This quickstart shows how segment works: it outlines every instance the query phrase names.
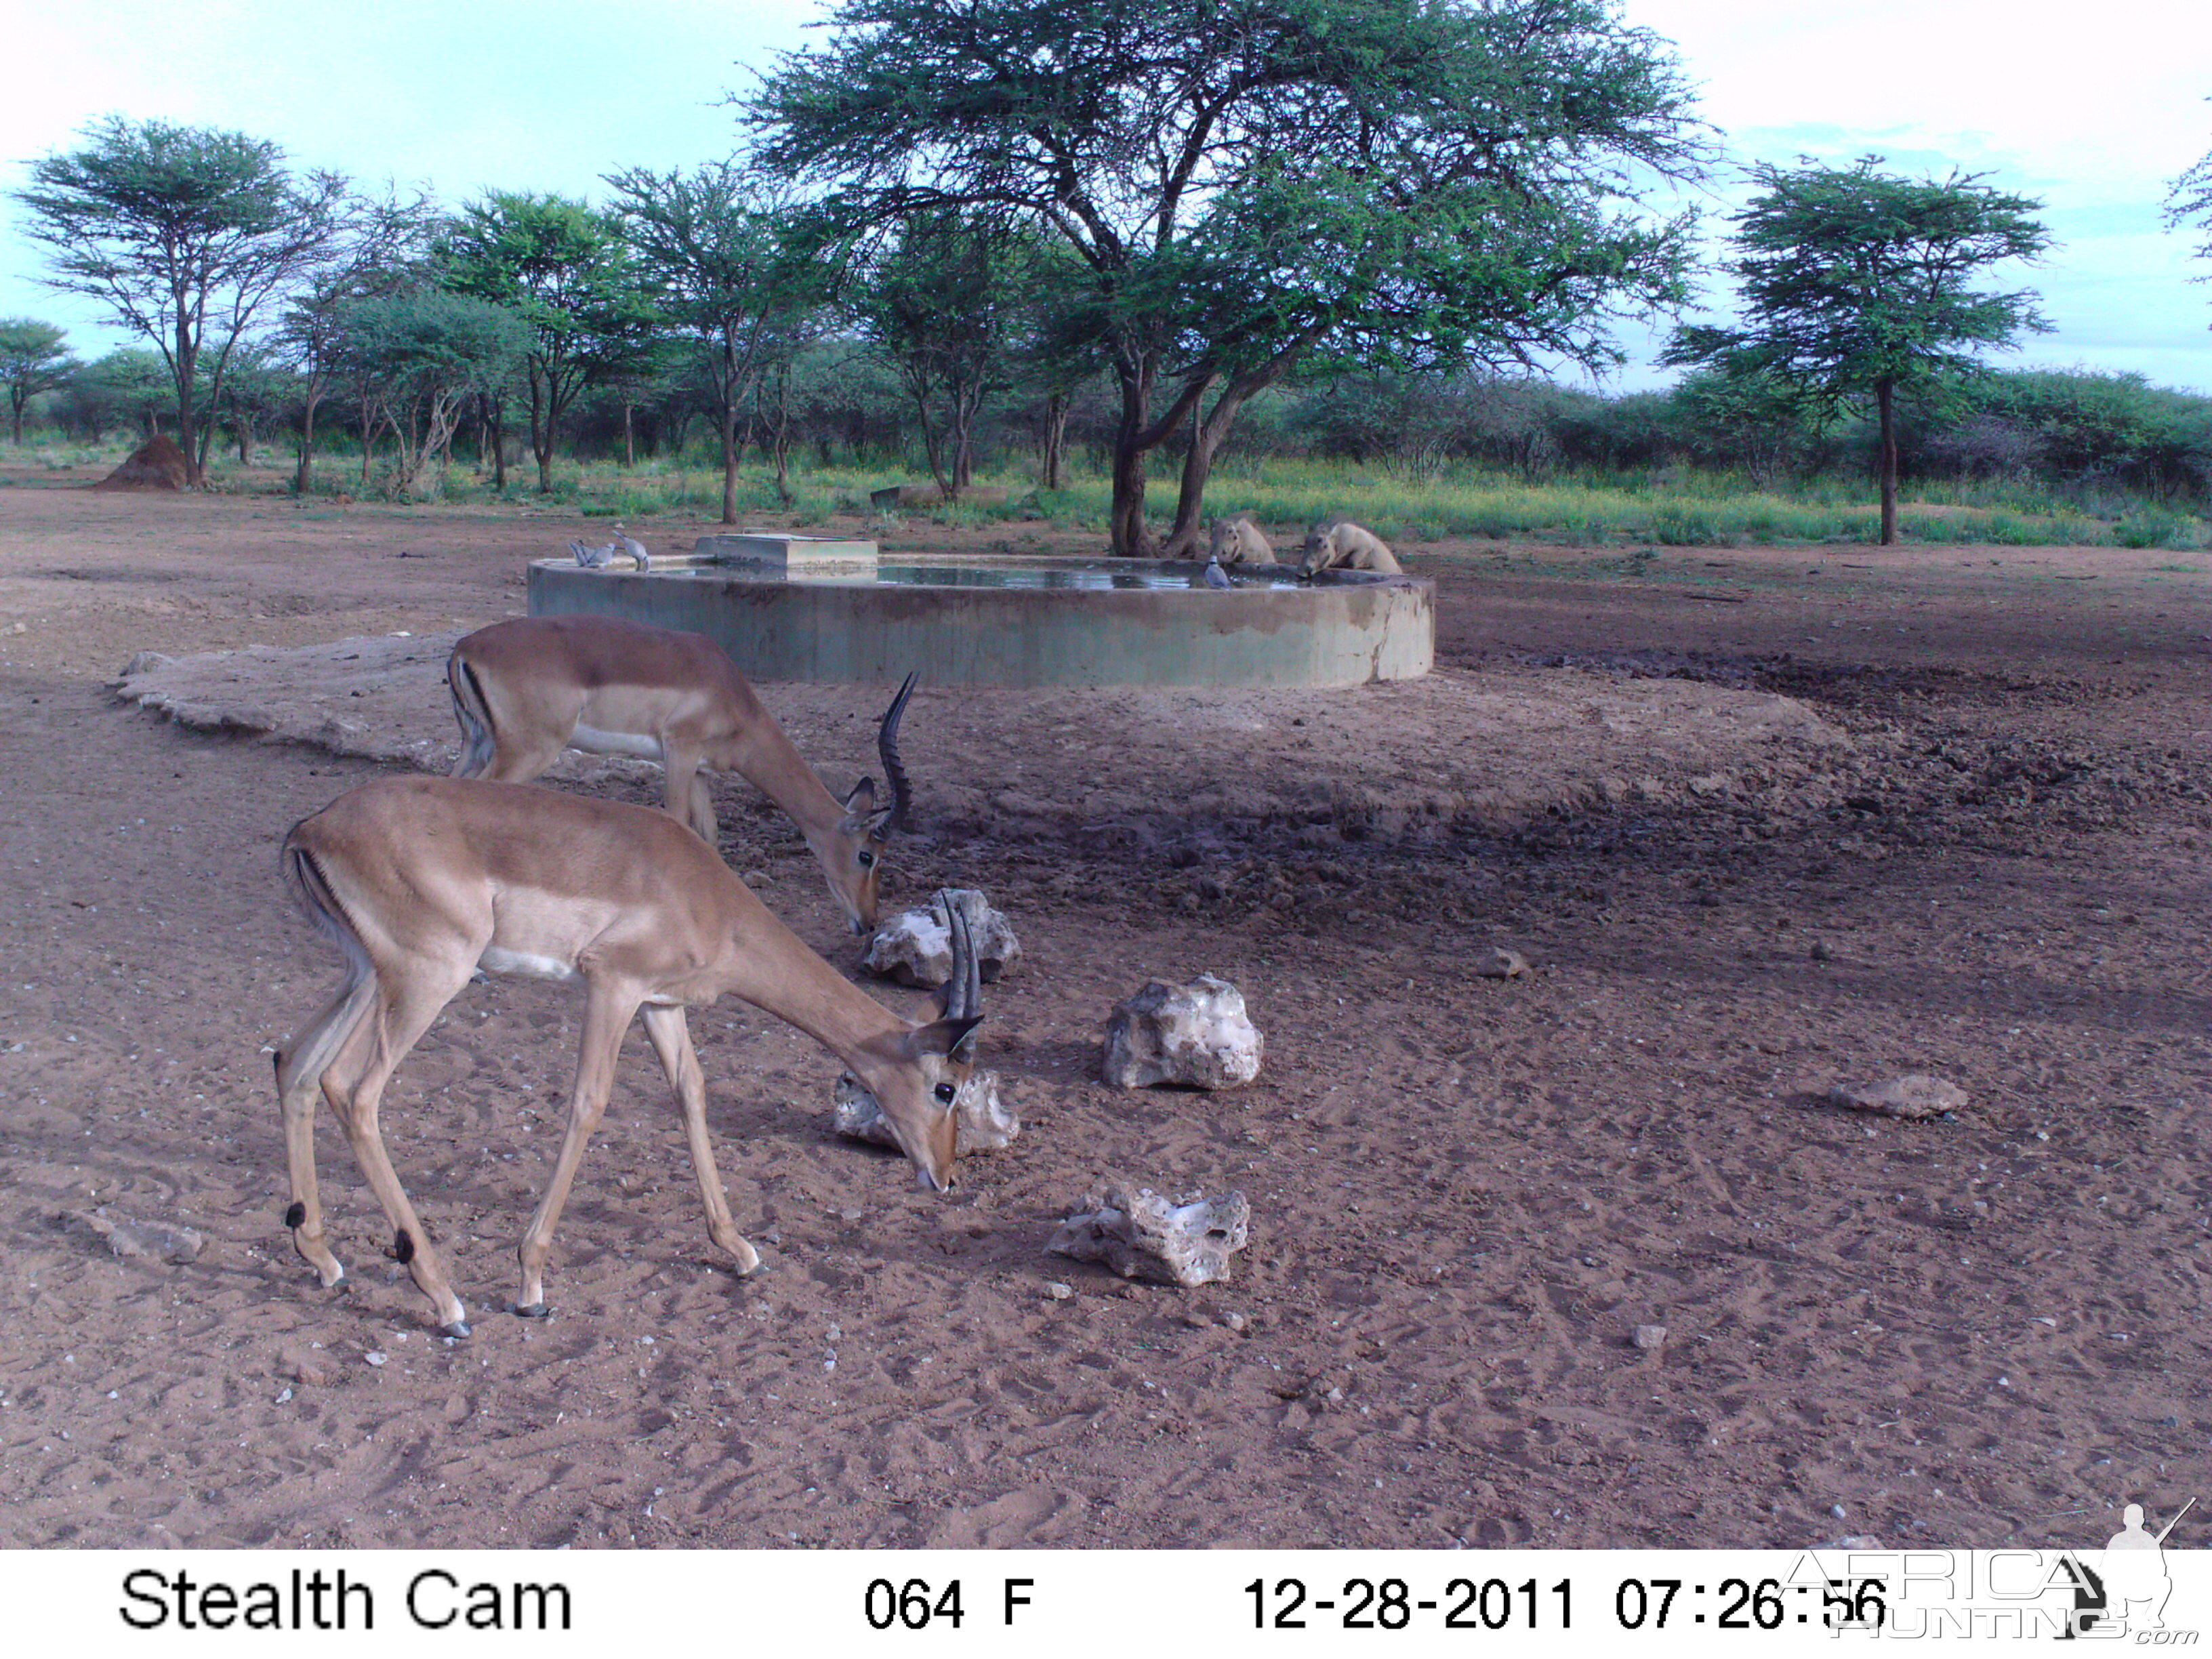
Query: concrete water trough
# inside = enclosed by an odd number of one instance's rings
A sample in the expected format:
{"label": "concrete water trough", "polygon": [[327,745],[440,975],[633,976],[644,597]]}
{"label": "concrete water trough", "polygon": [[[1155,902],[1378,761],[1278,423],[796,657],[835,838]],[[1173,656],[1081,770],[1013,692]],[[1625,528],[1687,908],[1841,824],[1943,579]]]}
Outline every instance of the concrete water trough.
{"label": "concrete water trough", "polygon": [[1235,589],[1207,589],[1198,562],[878,553],[874,543],[763,533],[702,537],[694,554],[655,556],[650,571],[581,568],[568,561],[534,561],[526,574],[531,615],[599,614],[702,633],[716,641],[752,679],[837,683],[894,681],[914,669],[929,684],[1024,686],[1213,685],[1229,687],[1342,686],[1419,678],[1433,665],[1434,584],[1421,578],[1334,571],[1300,584],[1289,567],[1237,571]]}

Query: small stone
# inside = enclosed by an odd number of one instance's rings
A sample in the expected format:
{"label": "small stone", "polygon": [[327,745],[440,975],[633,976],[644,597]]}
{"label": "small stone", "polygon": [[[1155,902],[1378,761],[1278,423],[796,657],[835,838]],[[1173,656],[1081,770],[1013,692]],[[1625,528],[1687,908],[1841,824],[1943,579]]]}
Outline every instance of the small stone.
{"label": "small stone", "polygon": [[[122,667],[117,678],[118,681],[126,680],[169,665],[173,659],[166,654],[151,651],[142,651],[133,654]],[[18,634],[25,631],[23,624],[18,623],[9,631]]]}
{"label": "small stone", "polygon": [[1194,981],[1177,988],[1155,980],[1115,1008],[1105,1035],[1103,1077],[1109,1085],[1129,1090],[1164,1084],[1209,1090],[1235,1088],[1250,1083],[1260,1072],[1265,1042],[1250,1021],[1241,991],[1231,981],[1204,973]]}
{"label": "small stone", "polygon": [[[929,909],[908,911],[882,925],[870,941],[862,962],[868,971],[906,985],[931,990],[945,985],[951,975],[951,925],[940,904],[933,899]],[[975,890],[953,890],[953,896],[966,914],[981,981],[988,984],[1012,973],[1021,961],[1022,949],[1006,915],[990,907],[985,895]]]}
{"label": "small stone", "polygon": [[744,871],[741,878],[748,887],[757,887],[769,884],[773,880],[767,870],[755,868]]}
{"label": "small stone", "polygon": [[1809,953],[1811,959],[1819,962],[1826,962],[1833,959],[1835,954],[1832,947],[1825,941],[1818,941],[1811,948]]}
{"label": "small stone", "polygon": [[158,1261],[180,1266],[196,1260],[204,1248],[204,1237],[191,1228],[162,1222],[137,1220],[98,1210],[69,1218],[76,1227],[104,1243],[113,1255],[125,1261]]}
{"label": "small stone", "polygon": [[1829,1512],[1833,1518],[1843,1521],[1846,1516],[1846,1510],[1844,1505],[1838,1504],[1831,1506]]}
{"label": "small stone", "polygon": [[1149,1189],[1115,1181],[1086,1200],[1086,1210],[1066,1219],[1046,1246],[1048,1251],[1078,1260],[1099,1261],[1125,1279],[1142,1278],[1188,1288],[1226,1277],[1231,1255],[1245,1246],[1249,1234],[1249,1204],[1241,1192],[1231,1191],[1210,1200],[1200,1194],[1171,1203]]}
{"label": "small stone", "polygon": [[1474,957],[1471,965],[1474,972],[1480,976],[1500,979],[1509,979],[1523,975],[1528,968],[1526,961],[1519,953],[1493,945],[1485,948]]}
{"label": "small stone", "polygon": [[1656,1351],[1662,1347],[1668,1336],[1668,1328],[1664,1325],[1646,1323],[1635,1326],[1632,1336],[1632,1345],[1639,1350]]}
{"label": "small stone", "polygon": [[1224,1316],[1222,1322],[1231,1331],[1241,1333],[1247,1328],[1249,1322],[1242,1313],[1231,1312]]}
{"label": "small stone", "polygon": [[1071,1298],[1075,1293],[1073,1286],[1063,1282],[1048,1281],[1043,1287],[1043,1292],[1048,1300],[1062,1301]]}
{"label": "small stone", "polygon": [[1911,1120],[1932,1118],[1964,1105],[1969,1097],[1954,1085],[1942,1079],[1925,1074],[1908,1074],[1879,1085],[1838,1085],[1830,1091],[1827,1099],[1835,1105]]}
{"label": "small stone", "polygon": [[379,1351],[372,1351],[364,1354],[364,1358],[367,1364],[373,1367],[380,1367],[387,1364],[388,1355]]}

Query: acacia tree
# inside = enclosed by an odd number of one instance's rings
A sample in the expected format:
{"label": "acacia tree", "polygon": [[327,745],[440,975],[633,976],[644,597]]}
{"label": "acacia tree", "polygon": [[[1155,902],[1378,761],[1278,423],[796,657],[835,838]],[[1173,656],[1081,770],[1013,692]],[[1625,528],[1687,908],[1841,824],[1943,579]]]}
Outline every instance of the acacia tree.
{"label": "acacia tree", "polygon": [[1036,264],[1026,239],[983,216],[945,210],[915,215],[898,226],[869,271],[856,285],[848,305],[865,337],[897,374],[921,422],[927,465],[946,499],[954,501],[972,481],[975,425],[988,394],[1007,386],[1016,347],[1030,316]]}
{"label": "acacia tree", "polygon": [[1893,403],[1899,391],[1931,387],[1978,369],[1976,349],[2011,346],[2021,330],[2047,331],[2029,292],[1990,293],[1970,286],[1986,266],[2037,257],[2051,240],[2033,215],[2042,204],[1981,185],[1981,175],[1953,174],[1942,182],[1907,180],[1876,172],[1883,158],[1869,155],[1843,169],[1808,164],[1790,173],[1766,162],[1753,167],[1752,179],[1762,190],[1735,219],[1736,258],[1723,267],[1740,283],[1748,319],[1741,330],[1698,325],[1679,330],[1661,361],[1673,365],[1711,365],[1739,377],[1765,378],[1809,394],[1831,409],[1852,398],[1873,398],[1880,436],[1881,544],[1896,543],[1897,447]]}
{"label": "acacia tree", "polygon": [[780,340],[794,307],[812,304],[812,280],[801,280],[815,250],[798,232],[794,205],[787,191],[763,184],[728,162],[705,164],[689,175],[634,168],[605,177],[617,195],[611,205],[664,319],[696,342],[713,395],[724,471],[720,523],[735,524],[739,426],[766,349]]}
{"label": "acacia tree", "polygon": [[389,296],[419,283],[434,215],[431,199],[424,191],[404,199],[388,185],[382,196],[349,203],[321,258],[296,287],[275,331],[276,344],[299,373],[300,441],[292,490],[304,495],[311,489],[317,412],[332,382],[342,318],[348,308],[364,299]]}
{"label": "acacia tree", "polygon": [[[95,299],[161,350],[174,382],[179,445],[197,483],[203,476],[211,428],[199,419],[218,398],[230,357],[261,308],[319,258],[337,224],[348,187],[342,174],[313,169],[294,179],[278,145],[236,132],[108,116],[86,130],[87,147],[31,163],[32,186],[14,194],[28,212],[25,230],[48,250],[47,287]],[[201,385],[202,357],[213,340],[207,386]]]}
{"label": "acacia tree", "polygon": [[0,318],[0,383],[6,386],[11,414],[13,442],[20,447],[23,442],[23,418],[29,398],[64,385],[82,366],[65,347],[65,332],[61,328],[31,318]]}
{"label": "acacia tree", "polygon": [[471,297],[431,289],[354,301],[340,313],[334,358],[362,392],[365,449],[380,427],[393,435],[398,463],[391,487],[394,495],[418,497],[439,494],[451,441],[471,401],[479,391],[504,379],[531,347],[532,333],[526,324],[503,307]]}
{"label": "acacia tree", "polygon": [[1193,538],[1212,458],[1246,402],[1313,350],[1427,362],[1522,360],[1540,353],[1608,362],[1605,328],[1618,309],[1680,298],[1689,226],[1633,211],[1631,188],[1653,173],[1690,176],[1707,158],[1671,48],[1620,21],[1613,0],[1095,0],[1077,6],[1022,0],[844,0],[826,46],[788,56],[746,105],[762,166],[818,183],[848,223],[879,225],[919,212],[986,206],[1063,238],[1083,261],[1089,340],[1105,349],[1121,395],[1113,460],[1112,545],[1123,555],[1152,550],[1144,511],[1146,458],[1174,434],[1191,431],[1170,552]]}
{"label": "acacia tree", "polygon": [[655,319],[625,251],[617,218],[560,195],[495,191],[465,209],[439,240],[437,253],[449,289],[507,307],[531,326],[534,340],[522,366],[530,402],[531,440],[542,493],[550,493],[554,446],[562,420],[579,392],[594,382],[631,364],[647,346]]}

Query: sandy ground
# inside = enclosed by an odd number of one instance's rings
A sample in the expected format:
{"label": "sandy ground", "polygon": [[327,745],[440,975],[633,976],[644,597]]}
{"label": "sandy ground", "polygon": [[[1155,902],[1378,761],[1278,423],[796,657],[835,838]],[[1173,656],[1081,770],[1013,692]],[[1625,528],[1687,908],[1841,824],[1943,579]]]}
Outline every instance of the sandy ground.
{"label": "sandy ground", "polygon": [[[291,1250],[269,1054],[329,995],[337,960],[283,899],[274,853],[287,826],[359,781],[451,755],[438,666],[454,634],[521,610],[521,565],[586,527],[562,517],[90,494],[0,472],[0,740],[9,924],[0,1042],[0,1545],[1712,1546],[2100,1542],[2124,1501],[2166,1514],[2212,1486],[2205,1291],[2212,805],[2212,556],[2094,550],[1573,550],[1445,542],[1407,550],[1439,586],[1440,670],[1422,684],[1335,693],[921,693],[906,720],[921,831],[895,846],[897,895],[976,884],[1015,920],[1028,960],[989,994],[984,1054],[1026,1126],[1011,1149],[968,1160],[954,1197],[917,1192],[902,1162],[829,1133],[830,1056],[742,1004],[694,1015],[732,1204],[771,1271],[740,1283],[716,1259],[650,1047],[635,1038],[554,1250],[550,1324],[513,1320],[514,1244],[550,1163],[579,1029],[572,993],[508,979],[465,990],[400,1071],[384,1115],[392,1153],[478,1316],[470,1341],[440,1340],[337,1131],[323,1126],[325,1194],[355,1290],[325,1294]],[[1054,1224],[1109,1175],[1249,1197],[1253,1237],[1231,1280],[1193,1291],[1137,1285],[1042,1254]],[[1234,979],[1269,1043],[1260,1081],[1231,1094],[1112,1091],[1094,1079],[1108,1012],[1150,977]],[[726,856],[805,938],[848,969],[856,954],[795,831],[738,782],[720,791]],[[769,686],[763,696],[836,788],[866,769],[882,688]],[[1832,1085],[1938,1073],[1967,1093],[1954,1120],[1904,1123],[1826,1104]],[[1093,551],[1080,537],[915,528],[911,544]],[[657,800],[649,768],[572,763],[553,786]],[[1494,943],[1529,958],[1524,979],[1480,979],[1470,958]],[[135,653],[172,662],[112,686]]]}

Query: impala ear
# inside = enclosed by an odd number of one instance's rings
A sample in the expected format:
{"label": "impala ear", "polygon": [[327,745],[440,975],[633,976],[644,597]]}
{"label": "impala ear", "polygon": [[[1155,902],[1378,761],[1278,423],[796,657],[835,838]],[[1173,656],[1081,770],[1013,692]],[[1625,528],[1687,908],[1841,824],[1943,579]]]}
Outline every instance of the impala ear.
{"label": "impala ear", "polygon": [[939,1054],[964,1063],[973,1060],[977,1031],[984,1018],[981,1015],[969,1017],[945,1017],[916,1028],[911,1036],[917,1052]]}
{"label": "impala ear", "polygon": [[872,777],[864,775],[843,799],[842,805],[848,815],[857,817],[867,815],[874,810],[875,784]]}

